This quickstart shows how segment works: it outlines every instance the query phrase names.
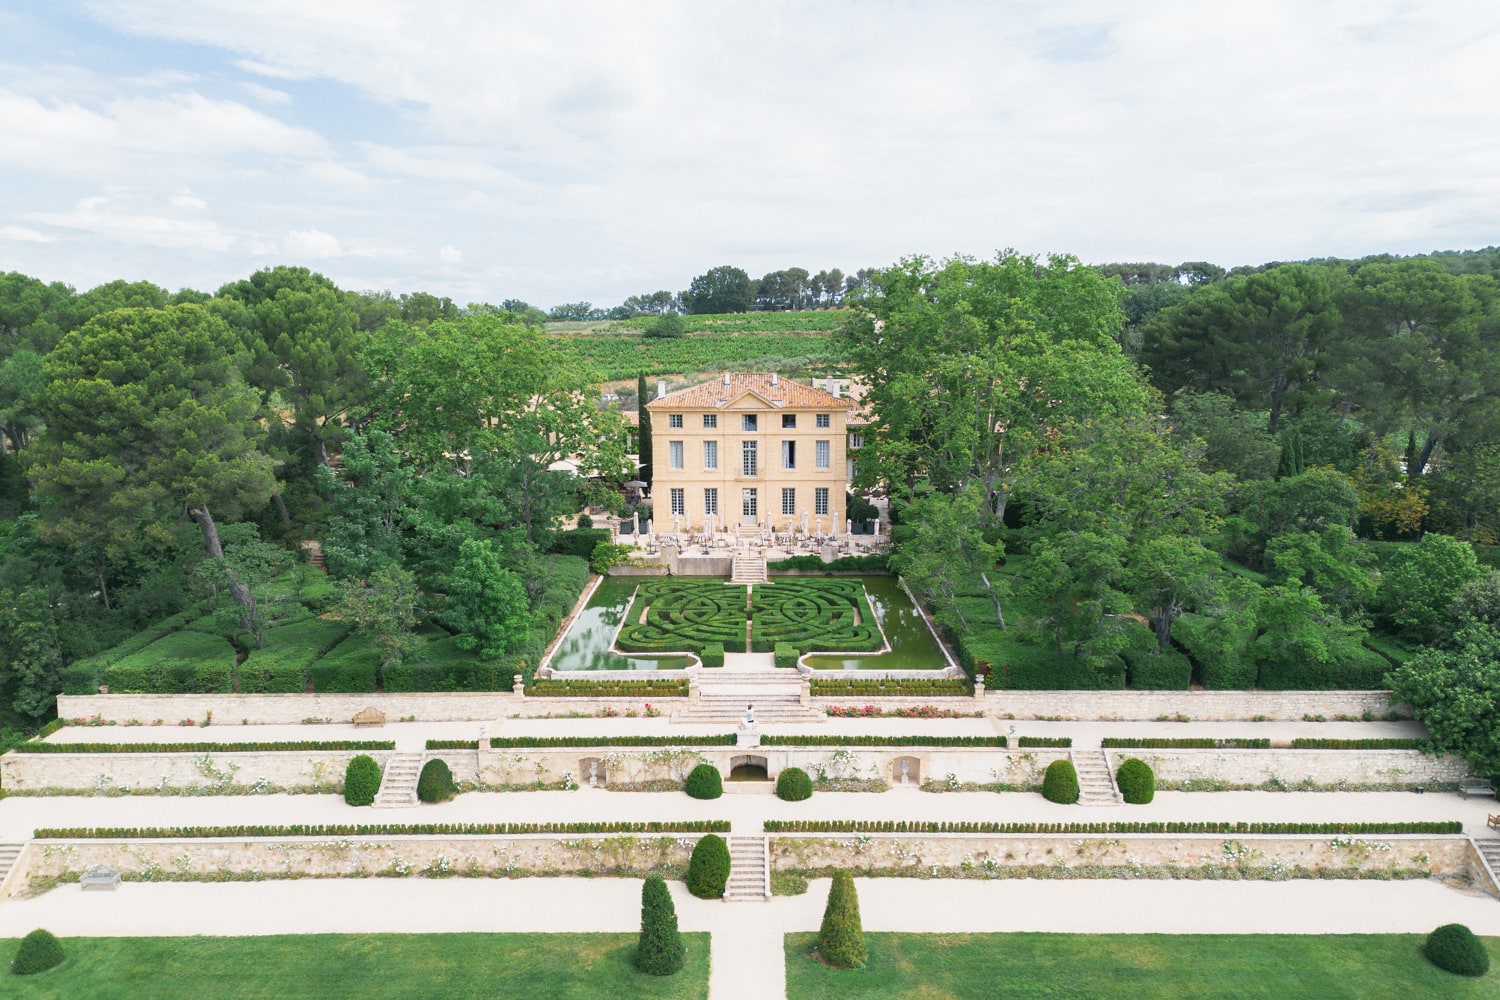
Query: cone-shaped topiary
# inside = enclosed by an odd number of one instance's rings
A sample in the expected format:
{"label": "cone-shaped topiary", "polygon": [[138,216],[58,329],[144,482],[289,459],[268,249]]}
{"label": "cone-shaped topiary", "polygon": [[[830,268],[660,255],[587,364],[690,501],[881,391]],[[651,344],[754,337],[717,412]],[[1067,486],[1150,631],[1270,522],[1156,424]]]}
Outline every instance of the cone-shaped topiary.
{"label": "cone-shaped topiary", "polygon": [[696,799],[715,799],[721,796],[723,792],[722,778],[717,768],[710,764],[704,763],[695,767],[686,778],[684,789],[688,795]]}
{"label": "cone-shaped topiary", "polygon": [[1045,771],[1042,789],[1043,796],[1050,801],[1062,804],[1072,804],[1078,801],[1080,790],[1076,771],[1072,762],[1066,759],[1061,759],[1051,763]]}
{"label": "cone-shaped topiary", "polygon": [[1489,970],[1490,960],[1484,944],[1463,924],[1442,925],[1429,934],[1424,945],[1424,954],[1429,961],[1440,968],[1453,973],[1466,976],[1482,976]]}
{"label": "cone-shaped topiary", "polygon": [[856,889],[849,871],[841,869],[834,872],[818,940],[818,951],[824,962],[836,968],[853,968],[865,966],[867,955]]}
{"label": "cone-shaped topiary", "polygon": [[417,787],[417,793],[419,800],[425,803],[440,803],[453,798],[458,792],[450,770],[445,761],[439,758],[434,758],[425,763],[420,774]]}
{"label": "cone-shaped topiary", "polygon": [[692,853],[686,878],[686,886],[692,895],[706,899],[722,898],[731,869],[731,858],[725,839],[715,834],[705,834],[696,844]]}
{"label": "cone-shaped topiary", "polygon": [[1129,758],[1121,763],[1116,775],[1117,784],[1125,803],[1132,804],[1148,804],[1154,799],[1154,773],[1148,764],[1138,758]]}
{"label": "cone-shaped topiary", "polygon": [[677,913],[668,888],[661,875],[650,875],[644,881],[642,893],[641,928],[635,966],[641,971],[650,975],[665,976],[678,972],[684,966],[686,950],[679,933]]}
{"label": "cone-shaped topiary", "polygon": [[11,970],[14,974],[25,975],[43,972],[62,963],[65,957],[60,943],[56,937],[46,930],[38,928],[30,933],[23,939],[13,960]]}
{"label": "cone-shaped topiary", "polygon": [[813,792],[813,785],[810,777],[803,769],[795,767],[788,767],[780,772],[777,779],[776,788],[776,795],[784,801],[802,801],[810,798]]}
{"label": "cone-shaped topiary", "polygon": [[382,776],[379,764],[371,757],[363,753],[351,759],[346,770],[344,793],[347,804],[354,806],[367,806],[372,804],[378,792]]}

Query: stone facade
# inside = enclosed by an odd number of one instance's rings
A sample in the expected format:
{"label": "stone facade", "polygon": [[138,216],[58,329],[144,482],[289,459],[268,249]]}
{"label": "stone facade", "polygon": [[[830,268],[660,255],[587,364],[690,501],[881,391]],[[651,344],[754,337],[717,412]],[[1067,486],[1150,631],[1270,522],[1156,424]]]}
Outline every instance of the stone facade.
{"label": "stone facade", "polygon": [[315,751],[127,753],[8,753],[0,758],[0,786],[9,792],[53,788],[107,792],[111,789],[194,788],[208,789],[230,785],[248,787],[261,783],[282,788],[341,785],[349,760],[363,752],[384,765],[389,751]]}
{"label": "stone facade", "polygon": [[985,692],[985,707],[993,717],[1050,718],[1073,720],[1149,721],[1161,717],[1185,716],[1192,721],[1268,720],[1301,720],[1304,715],[1321,715],[1330,720],[1338,716],[1361,717],[1367,712],[1378,719],[1394,709],[1404,718],[1412,717],[1408,705],[1391,705],[1387,691],[1123,691],[1031,691],[995,690]]}
{"label": "stone facade", "polygon": [[355,714],[370,706],[386,714],[388,723],[412,716],[417,721],[491,721],[505,716],[514,697],[512,693],[436,692],[431,693],[293,694],[150,694],[58,695],[58,717],[68,719],[98,716],[107,721],[148,723],[161,718],[170,725],[184,718],[203,719],[210,711],[215,719],[225,724],[298,724],[310,718],[348,724]]}
{"label": "stone facade", "polygon": [[1108,750],[1112,773],[1125,758],[1137,757],[1150,765],[1159,783],[1211,779],[1233,785],[1258,785],[1273,779],[1291,786],[1305,781],[1320,785],[1386,785],[1421,786],[1439,782],[1457,782],[1469,773],[1467,762],[1459,756],[1426,756],[1412,750],[1317,750],[1272,748],[1267,750],[1141,749]]}

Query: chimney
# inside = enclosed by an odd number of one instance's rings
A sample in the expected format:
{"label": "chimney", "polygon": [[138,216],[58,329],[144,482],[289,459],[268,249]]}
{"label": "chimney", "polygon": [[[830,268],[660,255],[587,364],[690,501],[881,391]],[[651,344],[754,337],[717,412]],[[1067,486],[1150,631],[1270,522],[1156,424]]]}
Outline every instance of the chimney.
{"label": "chimney", "polygon": [[772,372],[770,380],[770,385],[774,387],[779,385],[779,377],[778,373]]}
{"label": "chimney", "polygon": [[726,371],[723,376],[723,384],[728,387],[731,383],[731,374]]}
{"label": "chimney", "polygon": [[660,399],[664,397],[667,391],[667,383],[663,379],[657,382],[656,399]]}
{"label": "chimney", "polygon": [[831,395],[835,398],[841,398],[842,383],[841,380],[835,379],[830,379],[828,384]]}

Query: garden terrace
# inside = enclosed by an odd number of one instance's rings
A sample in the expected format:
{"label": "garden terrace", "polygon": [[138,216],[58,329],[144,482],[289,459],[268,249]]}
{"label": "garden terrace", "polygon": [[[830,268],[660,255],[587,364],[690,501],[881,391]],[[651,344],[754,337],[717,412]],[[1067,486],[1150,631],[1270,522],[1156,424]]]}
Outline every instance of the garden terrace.
{"label": "garden terrace", "polygon": [[640,583],[616,639],[616,646],[623,652],[644,653],[701,652],[706,645],[720,642],[728,652],[745,651],[747,619],[746,595],[743,588],[725,583],[676,580],[662,580]]}
{"label": "garden terrace", "polygon": [[34,741],[21,744],[13,749],[20,753],[84,754],[130,753],[139,754],[162,753],[211,753],[331,751],[391,751],[395,749],[395,741],[299,741],[277,742],[161,742],[121,743],[44,742]]}
{"label": "garden terrace", "polygon": [[182,839],[383,836],[469,836],[598,833],[722,833],[730,831],[730,822],[725,820],[684,820],[660,822],[463,823],[266,825],[206,826],[154,828],[125,827],[41,828],[33,832],[34,839]]}
{"label": "garden terrace", "polygon": [[1147,834],[1283,835],[1344,835],[1462,834],[1464,825],[1460,821],[1380,822],[1221,822],[1205,821],[1183,822],[1121,822],[1073,823],[1002,822],[944,822],[873,820],[765,820],[762,827],[766,833],[895,833],[1060,835]]}

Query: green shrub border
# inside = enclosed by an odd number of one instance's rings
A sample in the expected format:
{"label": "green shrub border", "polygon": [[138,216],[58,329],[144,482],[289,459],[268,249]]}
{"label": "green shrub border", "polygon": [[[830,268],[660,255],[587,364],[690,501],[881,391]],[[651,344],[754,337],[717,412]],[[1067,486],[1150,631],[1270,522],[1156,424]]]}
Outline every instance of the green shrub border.
{"label": "green shrub border", "polygon": [[1072,748],[1072,737],[1040,737],[1020,736],[1018,740],[1018,746],[1022,748]]}
{"label": "green shrub border", "polygon": [[626,747],[719,746],[734,746],[736,742],[735,734],[718,735],[648,736],[572,737],[491,737],[489,741],[491,748],[498,749],[584,748],[610,746]]}
{"label": "green shrub border", "polygon": [[817,735],[762,735],[761,742],[763,746],[833,746],[954,747],[1003,748],[1007,746],[1007,736],[929,736],[915,735],[887,736],[821,734]]}
{"label": "green shrub border", "polygon": [[1137,738],[1122,738],[1106,737],[1101,740],[1101,747],[1107,749],[1167,749],[1171,748],[1192,749],[1270,749],[1270,740],[1266,738],[1157,738],[1153,737]]}
{"label": "green shrub border", "polygon": [[972,697],[973,687],[971,680],[953,678],[935,678],[931,679],[909,678],[884,680],[875,678],[839,679],[814,677],[810,683],[810,694],[817,697],[910,697],[914,696],[929,697],[937,696]]}
{"label": "green shrub border", "polygon": [[1326,835],[1428,834],[1462,834],[1463,822],[1454,821],[1322,823],[1272,822],[1126,822],[1068,823],[932,821],[824,820],[764,820],[762,829],[767,833],[918,833],[995,834],[1217,834]]}
{"label": "green shrub border", "polygon": [[1297,738],[1292,741],[1292,749],[1349,750],[1422,750],[1429,745],[1428,740],[1413,738],[1324,739],[1320,738]]}
{"label": "green shrub border", "polygon": [[140,753],[271,752],[328,751],[394,751],[395,741],[290,741],[286,742],[240,742],[220,743],[204,742],[115,744],[111,743],[60,743],[30,742],[19,745],[14,750],[24,753]]}
{"label": "green shrub border", "polygon": [[618,680],[562,680],[554,678],[534,680],[526,689],[527,697],[627,697],[631,698],[648,697],[687,697],[689,693],[688,679]]}
{"label": "green shrub border", "polygon": [[33,833],[34,839],[71,840],[102,839],[210,839],[256,837],[319,837],[344,836],[577,834],[582,833],[684,833],[729,832],[731,822],[724,820],[685,820],[680,821],[624,822],[476,823],[260,825],[166,827],[70,828],[38,828]]}

